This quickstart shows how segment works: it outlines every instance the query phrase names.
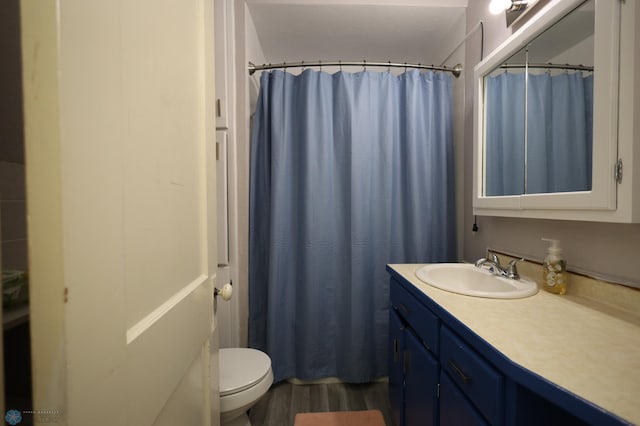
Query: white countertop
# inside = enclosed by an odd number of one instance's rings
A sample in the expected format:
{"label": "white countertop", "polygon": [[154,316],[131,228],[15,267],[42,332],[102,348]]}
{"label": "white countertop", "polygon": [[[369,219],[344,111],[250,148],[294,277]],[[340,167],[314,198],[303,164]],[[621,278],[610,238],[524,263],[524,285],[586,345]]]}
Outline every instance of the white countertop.
{"label": "white countertop", "polygon": [[522,299],[491,299],[466,296],[444,291],[424,283],[415,276],[415,272],[422,264],[396,264],[389,266],[513,362],[628,421],[640,425],[640,318],[575,296],[558,296],[540,290],[536,295]]}

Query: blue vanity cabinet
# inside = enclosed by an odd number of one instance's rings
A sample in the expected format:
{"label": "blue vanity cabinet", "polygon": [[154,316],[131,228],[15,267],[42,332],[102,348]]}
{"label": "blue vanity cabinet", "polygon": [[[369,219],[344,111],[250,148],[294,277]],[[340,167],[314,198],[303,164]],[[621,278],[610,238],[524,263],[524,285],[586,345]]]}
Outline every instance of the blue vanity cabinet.
{"label": "blue vanity cabinet", "polygon": [[491,424],[498,425],[502,424],[503,377],[441,322],[439,318],[401,283],[392,278],[390,287],[391,301],[390,318],[389,393],[395,426],[416,426],[446,424]]}
{"label": "blue vanity cabinet", "polygon": [[438,424],[438,401],[437,397],[439,369],[436,353],[439,322],[437,318],[413,296],[397,282],[391,281],[391,302],[389,327],[389,397],[395,426],[421,426]]}

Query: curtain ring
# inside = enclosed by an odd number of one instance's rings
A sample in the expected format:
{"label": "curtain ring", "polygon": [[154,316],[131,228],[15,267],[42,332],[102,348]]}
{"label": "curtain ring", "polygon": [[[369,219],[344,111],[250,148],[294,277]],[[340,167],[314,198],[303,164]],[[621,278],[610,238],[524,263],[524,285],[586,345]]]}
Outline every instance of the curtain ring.
{"label": "curtain ring", "polygon": [[305,70],[305,68],[304,61],[301,61],[301,64],[302,72],[306,71]]}
{"label": "curtain ring", "polygon": [[286,69],[286,61],[284,61],[282,65],[283,65],[282,70],[284,73]]}
{"label": "curtain ring", "polygon": [[366,60],[364,60],[363,63],[363,69],[366,73],[367,68],[366,70]]}
{"label": "curtain ring", "polygon": [[342,67],[341,60],[337,61],[339,62],[339,67],[340,71],[342,71]]}
{"label": "curtain ring", "polygon": [[323,61],[319,60],[319,71],[322,71],[322,62]]}
{"label": "curtain ring", "polygon": [[404,70],[406,74],[407,71],[407,62],[404,62]]}
{"label": "curtain ring", "polygon": [[388,72],[391,73],[391,61],[388,61]]}

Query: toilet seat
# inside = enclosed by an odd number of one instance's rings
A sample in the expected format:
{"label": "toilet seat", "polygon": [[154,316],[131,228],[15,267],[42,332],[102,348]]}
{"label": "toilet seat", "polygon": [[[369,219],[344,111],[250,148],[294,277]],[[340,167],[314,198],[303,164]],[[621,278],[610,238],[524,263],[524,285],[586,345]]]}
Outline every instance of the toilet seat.
{"label": "toilet seat", "polygon": [[260,382],[271,373],[271,360],[267,355],[260,351],[248,348],[225,348],[219,350],[219,376],[220,396],[222,397],[238,393],[250,388]]}

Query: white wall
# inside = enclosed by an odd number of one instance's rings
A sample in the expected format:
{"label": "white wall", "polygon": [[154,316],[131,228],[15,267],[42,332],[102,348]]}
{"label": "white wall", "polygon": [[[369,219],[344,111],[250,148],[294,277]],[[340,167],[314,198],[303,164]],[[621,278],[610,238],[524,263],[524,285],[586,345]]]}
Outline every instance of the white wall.
{"label": "white wall", "polygon": [[[245,19],[246,29],[246,59],[245,64],[249,61],[258,64],[266,63],[267,60],[263,52],[261,44],[249,8],[245,5],[246,11]],[[253,76],[249,76],[249,101],[248,108],[250,113],[253,114],[256,105],[261,72],[256,72]],[[244,76],[248,75],[244,69]]]}
{"label": "white wall", "polygon": [[264,63],[265,59],[250,12],[244,0],[236,1],[226,0],[232,8],[233,22],[228,23],[230,44],[228,61],[233,61],[230,65],[228,85],[229,127],[226,131],[228,135],[228,180],[229,238],[229,266],[219,268],[217,286],[219,288],[231,280],[233,284],[233,297],[228,303],[218,298],[216,311],[219,325],[219,342],[221,348],[236,347],[243,347],[247,345],[248,316],[248,240],[249,210],[249,134],[251,113],[255,108],[258,94],[260,72],[249,77],[247,65],[249,61]]}
{"label": "white wall", "polygon": [[256,63],[266,62],[250,12],[244,1],[235,1],[235,8],[235,75],[236,81],[235,136],[234,141],[230,146],[229,182],[230,188],[230,254],[232,258],[232,275],[234,282],[234,296],[232,300],[236,305],[236,315],[232,318],[237,346],[246,346],[248,341],[248,272],[249,186],[249,145],[251,114],[255,108],[259,84],[259,72],[249,77],[247,65],[249,61]]}
{"label": "white wall", "polygon": [[[487,247],[523,256],[529,259],[540,260],[545,256],[547,243],[540,240],[541,237],[560,238],[569,269],[590,275],[633,285],[640,286],[640,269],[637,264],[640,251],[640,224],[621,224],[491,217],[478,217],[479,232],[475,236],[471,231],[473,222],[472,203],[472,176],[469,172],[465,177],[464,208],[464,259],[472,261],[483,256]],[[484,36],[485,56],[499,45],[511,34],[511,30],[506,28],[504,15],[493,16],[488,13],[489,0],[469,1],[467,12],[467,30],[471,29],[480,20],[484,21],[485,32]],[[465,79],[465,170],[472,170],[473,140],[472,134],[473,120],[473,74],[467,73]],[[467,42],[466,67],[470,71],[480,60],[479,51],[480,39],[479,34]]]}
{"label": "white wall", "polygon": [[[463,213],[464,199],[464,137],[465,133],[464,122],[464,113],[465,75],[474,71],[463,65],[462,74],[453,80],[453,131],[455,158],[456,223],[457,253],[457,259],[461,260],[463,256],[463,243],[464,217]],[[438,54],[449,68],[459,64],[464,64],[465,54],[465,45],[463,41],[466,31],[466,14],[452,27],[446,38],[447,42],[442,47]]]}

